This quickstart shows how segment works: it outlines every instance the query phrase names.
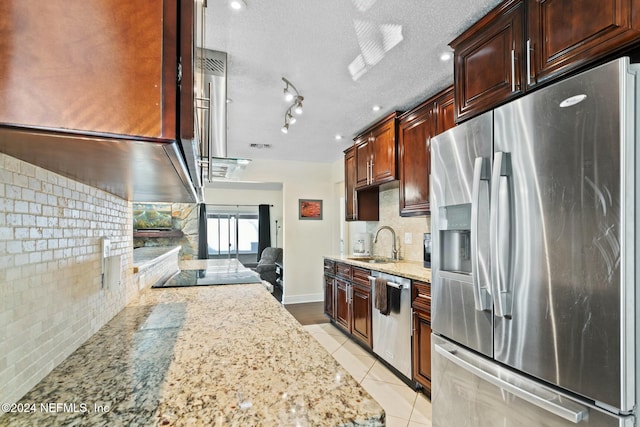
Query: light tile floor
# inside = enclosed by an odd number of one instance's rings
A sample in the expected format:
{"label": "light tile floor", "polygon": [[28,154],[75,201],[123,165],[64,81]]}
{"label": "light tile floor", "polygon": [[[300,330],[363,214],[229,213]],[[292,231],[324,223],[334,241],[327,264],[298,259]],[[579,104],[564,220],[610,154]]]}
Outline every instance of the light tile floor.
{"label": "light tile floor", "polygon": [[431,402],[424,394],[413,390],[399,379],[387,368],[368,352],[352,341],[333,325],[329,323],[304,326],[327,350],[371,395],[384,409],[386,413],[386,426],[391,427],[431,427]]}

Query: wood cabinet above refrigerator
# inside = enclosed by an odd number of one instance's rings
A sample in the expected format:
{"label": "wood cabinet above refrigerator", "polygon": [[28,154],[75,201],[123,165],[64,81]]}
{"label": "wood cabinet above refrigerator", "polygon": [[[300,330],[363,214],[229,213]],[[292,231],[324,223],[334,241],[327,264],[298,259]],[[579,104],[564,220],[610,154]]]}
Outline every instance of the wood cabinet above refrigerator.
{"label": "wood cabinet above refrigerator", "polygon": [[447,130],[455,125],[454,118],[453,88],[452,85],[399,117],[398,134],[399,196],[400,216],[428,215],[430,211],[429,201],[430,141],[432,137]]}
{"label": "wood cabinet above refrigerator", "polygon": [[587,65],[621,53],[626,49],[640,42],[640,0],[505,0],[449,44],[454,50],[454,73],[457,122],[465,120],[522,95],[539,85],[545,84]]}
{"label": "wood cabinet above refrigerator", "polygon": [[[100,0],[88,2],[6,0],[0,3],[0,54],[3,59],[0,77],[0,151],[23,160],[130,200],[151,201],[196,201],[195,190],[179,144],[183,129],[193,129],[193,123],[187,127],[179,115],[193,116],[193,94],[185,96],[186,102],[181,104],[181,82],[190,87],[193,83],[194,0],[152,0],[141,2],[128,2],[117,0]],[[179,65],[179,57],[190,65]]]}

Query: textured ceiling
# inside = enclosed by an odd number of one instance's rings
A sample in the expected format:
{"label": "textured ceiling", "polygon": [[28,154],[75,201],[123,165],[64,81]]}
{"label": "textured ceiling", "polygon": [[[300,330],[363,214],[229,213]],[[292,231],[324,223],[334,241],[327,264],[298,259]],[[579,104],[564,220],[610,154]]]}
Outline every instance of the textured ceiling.
{"label": "textured ceiling", "polygon": [[[246,0],[247,8],[237,11],[230,9],[226,0],[209,0],[206,19],[205,48],[227,52],[228,58],[228,156],[255,159],[276,159],[321,162],[332,162],[340,158],[357,133],[394,110],[405,111],[453,82],[453,65],[451,60],[444,62],[439,59],[442,52],[449,50],[448,43],[501,1],[498,0]],[[304,97],[304,112],[286,135],[280,131],[288,105],[283,98],[283,76],[290,80]],[[269,149],[250,148],[250,144],[271,144]],[[377,113],[371,110],[375,103],[383,107]],[[336,141],[335,134],[344,135],[342,141]]]}

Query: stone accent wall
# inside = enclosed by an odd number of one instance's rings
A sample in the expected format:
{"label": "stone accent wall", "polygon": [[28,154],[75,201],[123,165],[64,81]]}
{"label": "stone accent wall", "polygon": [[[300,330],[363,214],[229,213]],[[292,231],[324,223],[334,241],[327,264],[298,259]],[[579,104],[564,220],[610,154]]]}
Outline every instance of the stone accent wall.
{"label": "stone accent wall", "polygon": [[[132,258],[132,203],[105,192],[0,153],[0,402],[7,403],[16,402],[28,391],[124,307],[139,292],[133,279]],[[115,286],[106,289],[102,288],[101,240],[104,236],[111,241],[111,255],[121,257],[121,275]]]}
{"label": "stone accent wall", "polygon": [[[144,247],[165,246],[181,246],[180,259],[183,260],[198,259],[198,205],[181,203],[165,204],[157,203],[152,205],[166,209],[170,207],[172,219],[172,229],[182,231],[183,237],[134,237],[134,248]],[[137,206],[134,202],[133,208],[135,211]]]}

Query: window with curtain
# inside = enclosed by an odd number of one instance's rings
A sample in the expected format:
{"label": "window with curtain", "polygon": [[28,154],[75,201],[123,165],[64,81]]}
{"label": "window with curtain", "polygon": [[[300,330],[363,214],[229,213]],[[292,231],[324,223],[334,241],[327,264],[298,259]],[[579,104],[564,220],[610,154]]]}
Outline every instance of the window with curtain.
{"label": "window with curtain", "polygon": [[[243,258],[255,260],[258,250],[258,217],[257,206],[252,209],[245,207],[241,210],[232,211],[227,207],[217,207],[214,205],[207,205],[207,232],[209,257],[213,259],[218,258],[237,258],[243,263]],[[253,212],[246,212],[249,210],[253,210]]]}

